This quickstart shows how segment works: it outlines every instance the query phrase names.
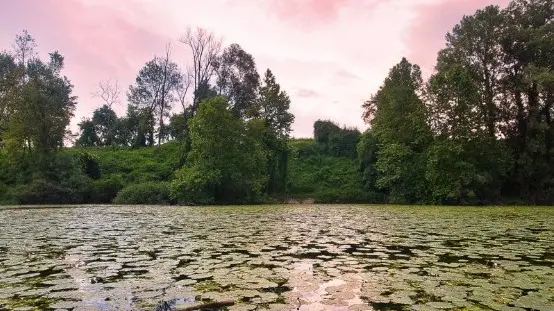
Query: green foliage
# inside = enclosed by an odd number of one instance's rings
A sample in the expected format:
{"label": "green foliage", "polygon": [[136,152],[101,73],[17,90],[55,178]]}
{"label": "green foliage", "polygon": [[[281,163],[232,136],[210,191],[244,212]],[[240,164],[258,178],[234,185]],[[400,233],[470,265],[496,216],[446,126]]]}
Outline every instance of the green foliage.
{"label": "green foliage", "polygon": [[93,179],[97,179],[101,177],[101,170],[98,161],[99,161],[98,157],[90,153],[86,152],[82,152],[77,155],[77,160],[81,166],[82,169],[85,174],[89,177]]}
{"label": "green foliage", "polygon": [[231,111],[237,116],[242,117],[254,117],[258,115],[257,98],[257,94],[260,78],[256,68],[256,65],[253,57],[242,49],[238,44],[232,44],[224,50],[217,63],[217,87],[220,95],[228,96]]}
{"label": "green foliage", "polygon": [[95,180],[92,184],[92,191],[90,197],[90,201],[86,203],[111,203],[116,197],[119,192],[124,186],[123,179],[117,175],[113,175],[106,178]]}
{"label": "green foliage", "polygon": [[388,193],[388,201],[394,203],[422,203],[426,198],[427,187],[424,175],[425,151],[432,138],[430,129],[427,123],[427,114],[424,104],[418,94],[421,89],[422,82],[420,68],[403,58],[400,63],[393,67],[378,92],[364,105],[366,110],[365,115],[373,114],[370,132],[365,134],[364,145],[360,146],[358,155],[362,166],[363,176],[369,191],[374,187],[367,182],[375,179],[375,187]]}
{"label": "green foliage", "polygon": [[172,105],[177,99],[178,95],[176,94],[182,83],[182,76],[177,64],[173,62],[169,59],[170,53],[168,49],[165,57],[156,57],[144,65],[139,72],[133,85],[129,87],[128,98],[131,108],[139,112],[140,118],[140,125],[143,131],[147,133],[147,142],[150,147],[155,143],[155,136],[157,136],[158,145],[165,140],[168,132],[165,127],[165,120],[169,115]]}
{"label": "green foliage", "polygon": [[15,184],[12,189],[12,194],[15,202],[22,204],[79,204],[89,202],[91,197],[93,180],[86,176],[82,170],[79,161],[68,154],[59,154],[55,155],[50,155],[46,161],[41,163],[44,167],[29,166],[26,171],[27,178],[24,183]]}
{"label": "green foliage", "polygon": [[377,187],[388,192],[388,198],[389,202],[398,204],[419,203],[423,203],[426,197],[427,186],[425,182],[424,175],[425,171],[424,166],[425,160],[422,153],[418,153],[408,146],[400,143],[392,143],[380,146],[377,156],[377,161],[375,165],[376,170],[379,176],[376,183]]}
{"label": "green foliage", "polygon": [[102,179],[106,179],[115,176],[122,179],[124,185],[139,183],[150,181],[168,181],[172,178],[173,172],[177,166],[179,155],[179,144],[175,142],[162,144],[160,148],[150,148],[146,147],[140,148],[125,148],[121,147],[115,148],[104,148],[100,147],[92,148],[72,148],[63,151],[78,156],[82,153],[86,153],[97,159],[102,175]]}
{"label": "green foliage", "polygon": [[263,134],[262,139],[266,151],[267,161],[267,172],[268,176],[267,193],[271,195],[283,195],[286,191],[286,187],[289,159],[289,154],[288,141],[294,116],[288,111],[290,107],[290,99],[286,92],[282,90],[275,77],[269,69],[265,72],[264,83],[259,89],[259,95],[257,104],[259,111],[259,119],[263,120],[263,124],[259,124],[259,128]]}
{"label": "green foliage", "polygon": [[[100,97],[107,103],[78,124],[81,131],[75,148],[63,149],[76,103],[71,82],[61,74],[65,59],[57,52],[51,52],[49,62],[37,58],[35,40],[25,31],[16,37],[14,52],[0,52],[0,203],[107,203],[114,200],[126,203],[168,203],[170,194],[175,202],[204,204],[249,203],[267,200],[267,196],[312,198],[319,202],[374,202],[456,204],[490,204],[511,201],[546,204],[554,203],[554,40],[554,7],[551,0],[514,0],[504,9],[491,5],[463,18],[446,36],[446,47],[439,52],[435,71],[425,84],[420,68],[404,58],[392,68],[377,93],[363,104],[363,117],[370,127],[363,135],[357,129],[341,128],[331,121],[317,120],[314,125],[314,140],[288,140],[294,116],[289,112],[291,101],[268,68],[261,84],[254,58],[235,43],[218,55],[220,46],[213,36],[200,30],[195,34],[189,31],[182,41],[191,48],[194,60],[190,82],[169,58],[169,52],[146,63],[129,89],[127,114],[119,119],[111,107],[114,98]],[[184,111],[169,118],[172,105],[179,99]],[[186,92],[192,83],[193,104],[186,107]],[[215,86],[209,85],[215,73],[217,77]],[[158,148],[146,148],[157,143]]]}
{"label": "green foliage", "polygon": [[201,204],[206,205],[215,203],[215,196],[214,194],[218,187],[220,178],[217,171],[204,172],[199,170],[197,167],[190,167],[184,166],[175,173],[175,178],[171,185],[171,196],[181,203],[186,204]]}
{"label": "green foliage", "polygon": [[163,182],[147,182],[143,183],[140,183],[127,186],[119,192],[113,201],[116,204],[154,204],[163,205],[171,203],[170,196],[169,183]]}
{"label": "green foliage", "polygon": [[16,204],[18,203],[16,199],[13,194],[13,189],[9,186],[3,183],[0,183],[0,205],[7,205]]}
{"label": "green foliage", "polygon": [[442,142],[441,140],[428,149],[426,170],[425,172],[427,181],[431,190],[431,194],[432,202],[438,204],[477,204],[477,198],[476,190],[481,184],[477,169],[466,157],[467,152],[463,150],[462,146],[454,141],[449,140]]}
{"label": "green foliage", "polygon": [[361,134],[356,128],[341,128],[331,121],[327,120],[328,121],[317,120],[314,124],[314,138],[321,151],[325,154],[336,156],[356,157],[356,147]]}
{"label": "green foliage", "polygon": [[76,99],[72,94],[73,86],[67,78],[61,75],[64,64],[64,59],[57,51],[49,54],[50,58],[49,62],[44,62],[36,56],[34,49],[36,45],[34,40],[25,30],[22,35],[17,35],[16,39],[14,55],[10,55],[5,52],[0,53],[0,74],[2,82],[0,88],[0,136],[1,146],[16,157],[32,153],[38,160],[46,154],[57,150],[62,147],[68,126],[75,109]]}
{"label": "green foliage", "polygon": [[359,142],[357,146],[357,152],[359,163],[359,169],[364,186],[368,191],[378,192],[377,183],[378,173],[375,165],[377,160],[377,155],[379,151],[377,139],[371,130],[367,130],[361,137]]}
{"label": "green foliage", "polygon": [[204,203],[209,200],[218,203],[247,203],[259,201],[266,181],[264,169],[265,165],[265,156],[261,139],[260,126],[264,126],[254,121],[246,123],[241,119],[235,116],[229,109],[226,99],[222,97],[218,97],[201,102],[195,117],[191,120],[190,129],[192,144],[185,168],[178,173],[172,185],[172,194],[179,202],[188,203]]}

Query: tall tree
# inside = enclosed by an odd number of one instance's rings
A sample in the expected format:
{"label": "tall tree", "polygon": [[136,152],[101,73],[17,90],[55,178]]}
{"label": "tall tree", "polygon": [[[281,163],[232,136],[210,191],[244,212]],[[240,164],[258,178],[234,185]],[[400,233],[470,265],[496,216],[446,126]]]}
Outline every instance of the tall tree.
{"label": "tall tree", "polygon": [[263,133],[264,133],[263,139],[266,150],[268,166],[268,190],[271,194],[276,193],[282,193],[286,192],[286,188],[288,164],[288,141],[294,116],[289,112],[290,106],[290,99],[286,92],[282,90],[280,86],[276,81],[275,77],[271,71],[267,69],[264,79],[264,83],[259,89],[259,94],[257,107],[260,109],[258,113],[264,125]]}
{"label": "tall tree", "polygon": [[[425,159],[424,153],[431,139],[430,130],[427,123],[427,115],[425,107],[419,95],[421,93],[422,83],[421,72],[419,66],[411,64],[404,57],[401,62],[392,68],[380,89],[369,101],[364,104],[366,111],[365,115],[369,117],[369,111],[373,113],[371,124],[371,134],[375,136],[378,143],[378,154],[375,166],[378,173],[376,182],[378,187],[388,192],[390,201],[399,203],[420,202],[424,200],[426,188],[423,165]],[[368,148],[368,152],[373,151]]]}
{"label": "tall tree", "polygon": [[256,66],[254,59],[251,55],[247,53],[237,44],[233,44],[226,48],[223,52],[217,63],[217,86],[219,94],[227,96],[230,101],[232,111],[237,115],[245,118],[258,116],[259,108],[256,101],[260,78]]}
{"label": "tall tree", "polygon": [[37,46],[35,39],[31,36],[27,30],[23,30],[22,33],[16,35],[15,44],[14,42],[13,48],[14,52],[14,56],[18,64],[23,65],[21,66],[26,66],[28,62],[36,58],[37,55],[35,50]]}
{"label": "tall tree", "polygon": [[[467,87],[471,87],[470,91],[474,91],[478,97],[478,101],[470,108],[480,112],[483,123],[478,125],[485,128],[489,138],[495,138],[498,133],[498,126],[501,121],[498,110],[499,91],[503,53],[499,40],[503,30],[503,17],[498,6],[489,6],[484,9],[477,11],[474,15],[464,16],[461,22],[452,29],[446,36],[447,46],[441,53],[446,62],[455,63],[463,66],[464,72],[475,84],[471,86],[466,86],[466,91],[468,91]],[[446,66],[440,63],[444,60],[439,57],[439,67]]]}
{"label": "tall tree", "polygon": [[521,1],[517,0],[511,2],[504,12],[505,18],[505,26],[503,35],[500,40],[504,53],[504,70],[503,89],[504,93],[503,112],[506,119],[504,135],[514,150],[516,157],[512,186],[520,191],[520,196],[532,202],[541,203],[553,201],[554,179],[553,160],[554,148],[554,127],[552,123],[552,115],[554,111],[554,66],[552,62],[554,55],[554,26],[552,22],[554,18],[554,6],[552,0]]}
{"label": "tall tree", "polygon": [[288,138],[291,131],[291,126],[294,120],[294,115],[289,112],[291,102],[287,93],[281,89],[280,85],[276,81],[275,77],[271,71],[268,68],[264,77],[263,85],[259,88],[259,102],[257,106],[260,108],[260,117],[265,120],[267,125],[275,135],[277,138],[282,139]]}

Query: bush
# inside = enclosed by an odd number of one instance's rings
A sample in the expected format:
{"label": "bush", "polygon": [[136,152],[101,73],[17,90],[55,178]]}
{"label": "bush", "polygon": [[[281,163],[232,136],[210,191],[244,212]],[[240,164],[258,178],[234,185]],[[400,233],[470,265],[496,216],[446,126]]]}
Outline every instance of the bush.
{"label": "bush", "polygon": [[2,183],[0,183],[0,205],[4,205],[17,204],[17,202],[13,195],[12,190],[11,188],[6,185]]}
{"label": "bush", "polygon": [[320,154],[318,148],[313,139],[294,139],[296,140],[291,140],[290,144],[291,146],[293,156],[304,157],[316,156]]}
{"label": "bush", "polygon": [[167,204],[171,203],[168,183],[164,182],[147,182],[139,184],[131,185],[122,189],[117,195],[113,201],[116,204]]}
{"label": "bush", "polygon": [[101,177],[101,171],[99,163],[99,158],[97,156],[85,151],[78,153],[76,158],[81,167],[81,168],[86,175],[93,179],[97,179]]}
{"label": "bush", "polygon": [[93,186],[92,195],[91,193],[90,203],[111,203],[116,197],[118,193],[123,187],[123,182],[122,178],[118,175],[114,175],[109,177],[94,181]]}
{"label": "bush", "polygon": [[218,176],[214,174],[209,174],[203,173],[194,168],[190,168],[186,166],[176,172],[176,177],[171,184],[171,196],[178,202],[184,204],[214,204],[215,200],[214,195],[214,190],[218,185]]}
{"label": "bush", "polygon": [[76,174],[71,176],[65,181],[60,183],[42,178],[35,179],[27,184],[17,186],[13,191],[13,197],[14,201],[20,204],[79,204],[86,203],[89,201],[92,189],[91,180],[85,176]]}
{"label": "bush", "polygon": [[59,185],[44,179],[34,179],[31,183],[19,186],[14,189],[14,199],[20,204],[58,204],[69,203],[70,193],[69,189],[64,188]]}

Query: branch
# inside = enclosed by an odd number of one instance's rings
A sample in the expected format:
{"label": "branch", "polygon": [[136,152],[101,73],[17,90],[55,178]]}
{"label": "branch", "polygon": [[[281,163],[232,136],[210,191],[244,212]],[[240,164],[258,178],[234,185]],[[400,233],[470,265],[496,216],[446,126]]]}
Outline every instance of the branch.
{"label": "branch", "polygon": [[175,310],[182,311],[189,311],[196,310],[211,309],[220,308],[230,306],[234,306],[235,302],[231,300],[227,301],[214,302],[205,304],[194,306],[179,308]]}

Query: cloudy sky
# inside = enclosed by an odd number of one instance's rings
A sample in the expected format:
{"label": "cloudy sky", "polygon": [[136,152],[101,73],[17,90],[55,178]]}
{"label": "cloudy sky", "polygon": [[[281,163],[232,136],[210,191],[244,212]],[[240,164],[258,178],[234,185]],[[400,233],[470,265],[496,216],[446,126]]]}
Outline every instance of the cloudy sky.
{"label": "cloudy sky", "polygon": [[[50,51],[59,50],[66,58],[65,73],[74,85],[79,104],[72,127],[101,104],[91,94],[100,80],[117,79],[125,92],[143,64],[157,54],[163,53],[166,43],[172,43],[174,60],[184,68],[189,58],[186,48],[177,40],[187,26],[201,26],[223,38],[224,44],[237,43],[254,56],[260,73],[269,67],[292,99],[292,112],[297,116],[293,128],[295,137],[308,137],[312,135],[312,123],[318,119],[331,119],[342,125],[365,128],[361,118],[361,103],[377,90],[390,68],[404,56],[421,66],[426,74],[432,71],[438,50],[444,46],[444,36],[464,15],[490,4],[505,6],[509,0],[116,0],[0,0],[0,49],[10,49],[16,33],[26,28],[35,38],[39,46],[39,53],[44,56]],[[118,114],[124,113],[126,104],[124,98],[115,109]]]}

